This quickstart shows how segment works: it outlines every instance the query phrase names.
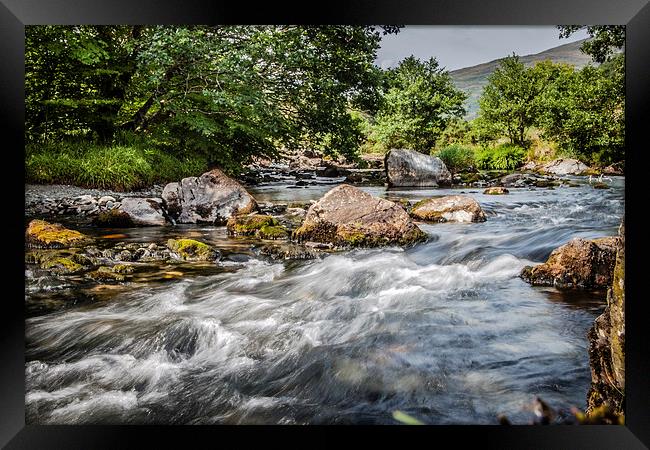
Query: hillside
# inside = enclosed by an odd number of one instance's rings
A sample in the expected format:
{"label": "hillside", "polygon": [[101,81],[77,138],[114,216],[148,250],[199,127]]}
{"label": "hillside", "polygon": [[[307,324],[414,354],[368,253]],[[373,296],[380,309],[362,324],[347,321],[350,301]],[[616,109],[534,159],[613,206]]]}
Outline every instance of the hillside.
{"label": "hillside", "polygon": [[[469,119],[476,117],[479,108],[478,101],[487,82],[487,78],[498,66],[500,59],[474,66],[456,70],[450,72],[454,84],[460,89],[468,93],[469,97],[466,102],[466,107],[467,111],[466,118]],[[577,68],[581,68],[591,62],[591,57],[582,53],[579,48],[584,40],[580,40],[549,49],[539,53],[520,57],[521,61],[528,66],[544,60],[550,60],[557,63],[565,63],[573,65]]]}

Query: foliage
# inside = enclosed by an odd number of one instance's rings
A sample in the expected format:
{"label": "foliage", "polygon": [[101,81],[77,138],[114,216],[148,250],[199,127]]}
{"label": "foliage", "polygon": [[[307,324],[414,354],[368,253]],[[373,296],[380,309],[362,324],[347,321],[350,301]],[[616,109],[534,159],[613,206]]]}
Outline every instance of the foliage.
{"label": "foliage", "polygon": [[571,25],[569,26],[558,26],[561,38],[567,38],[576,32],[585,28],[590,38],[581,45],[582,52],[591,56],[596,63],[603,63],[611,60],[616,50],[622,49],[625,43],[625,25],[601,25],[591,26]]}
{"label": "foliage", "polygon": [[474,166],[475,164],[474,151],[471,147],[460,144],[452,144],[437,152],[434,155],[440,158],[444,162],[447,169],[451,172],[452,176],[456,173]]}
{"label": "foliage", "polygon": [[554,64],[549,61],[540,62],[533,67],[526,68],[517,55],[513,55],[500,61],[500,65],[488,79],[488,83],[480,100],[480,116],[481,120],[508,137],[512,143],[521,146],[526,146],[525,136],[528,129],[535,124],[542,108],[540,97],[549,84],[563,72],[571,70],[570,66]]}
{"label": "foliage", "polygon": [[[233,173],[253,155],[273,156],[278,148],[317,147],[327,154],[354,157],[360,142],[360,123],[349,115],[349,106],[373,112],[379,105],[380,70],[373,64],[382,34],[382,27],[361,26],[28,26],[26,30],[26,138],[29,143],[49,143],[77,137],[103,145],[111,145],[120,131],[128,130],[152,140],[161,149],[175,156],[192,153]],[[396,32],[398,27],[383,27],[383,33]]]}
{"label": "foliage", "polygon": [[463,105],[466,95],[454,87],[448,72],[441,68],[435,58],[423,62],[412,56],[401,61],[397,67],[386,72],[384,81],[386,88],[380,107],[375,117],[376,123],[372,133],[373,138],[385,148],[408,148],[427,153],[435,146],[436,142],[451,120],[461,117],[464,113]]}
{"label": "foliage", "polygon": [[147,187],[155,183],[161,183],[178,180],[185,177],[199,174],[207,170],[207,162],[197,157],[185,157],[180,159],[155,148],[146,148],[134,146],[90,146],[86,144],[75,145],[69,143],[62,145],[53,145],[31,146],[27,148],[26,169],[28,182],[70,184],[95,188],[107,188],[119,190],[129,190]]}
{"label": "foliage", "polygon": [[550,85],[543,98],[545,108],[540,118],[545,137],[555,140],[564,154],[572,154],[587,162],[598,165],[605,165],[622,160],[624,156],[625,137],[624,104],[624,62],[622,54],[599,68],[588,66],[579,71],[567,72]]}
{"label": "foliage", "polygon": [[476,163],[480,169],[489,170],[513,170],[521,166],[523,163],[526,152],[522,147],[512,144],[506,143],[493,147],[484,147],[477,151],[475,155]]}
{"label": "foliage", "polygon": [[475,143],[475,136],[474,136],[471,123],[463,119],[454,119],[449,122],[438,138],[436,144],[436,148],[444,148],[453,144],[462,144]]}

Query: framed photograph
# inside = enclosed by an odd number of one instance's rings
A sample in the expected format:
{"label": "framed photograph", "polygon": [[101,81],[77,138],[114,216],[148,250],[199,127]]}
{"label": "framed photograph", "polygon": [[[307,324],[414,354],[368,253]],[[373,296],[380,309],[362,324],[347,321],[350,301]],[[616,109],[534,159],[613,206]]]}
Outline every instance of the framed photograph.
{"label": "framed photograph", "polygon": [[24,194],[4,196],[16,236],[7,240],[6,286],[16,287],[5,297],[1,441],[7,448],[118,448],[152,444],[187,445],[188,439],[280,440],[294,433],[325,440],[342,431],[401,444],[410,437],[502,448],[649,448],[648,360],[641,295],[643,223],[637,192],[643,192],[643,130],[648,118],[650,8],[645,1],[498,2],[345,3],[319,11],[203,2],[78,3],[4,0],[0,7],[1,87],[7,173],[23,174]]}

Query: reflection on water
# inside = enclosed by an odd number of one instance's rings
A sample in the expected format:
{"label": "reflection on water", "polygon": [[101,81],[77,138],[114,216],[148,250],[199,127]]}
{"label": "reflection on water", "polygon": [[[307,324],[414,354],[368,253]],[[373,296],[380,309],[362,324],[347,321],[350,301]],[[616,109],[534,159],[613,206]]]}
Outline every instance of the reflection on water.
{"label": "reflection on water", "polygon": [[[496,423],[497,414],[506,413],[514,422],[525,423],[531,418],[525,406],[538,395],[556,408],[583,407],[590,378],[585,334],[604,304],[604,293],[559,291],[553,288],[531,287],[516,276],[524,265],[544,260],[553,249],[575,236],[589,238],[615,234],[624,210],[622,179],[616,179],[611,190],[595,190],[588,186],[547,189],[512,189],[509,196],[488,196],[470,188],[463,191],[480,201],[488,216],[487,223],[420,225],[431,236],[427,243],[408,249],[390,248],[343,252],[318,260],[283,263],[260,260],[250,248],[252,241],[228,238],[223,227],[187,226],[125,230],[123,241],[160,242],[174,236],[191,236],[219,247],[224,260],[210,266],[158,268],[181,273],[173,278],[114,286],[71,286],[50,277],[30,280],[26,294],[27,303],[58,302],[67,308],[33,309],[27,324],[26,406],[28,423],[290,423],[395,423],[391,413],[398,409],[431,424]],[[251,190],[259,201],[285,202],[318,199],[331,185],[292,190],[279,183]],[[433,195],[460,193],[461,189],[387,191],[381,187],[363,188],[376,196],[416,200]],[[96,235],[114,234],[114,230],[86,229]]]}

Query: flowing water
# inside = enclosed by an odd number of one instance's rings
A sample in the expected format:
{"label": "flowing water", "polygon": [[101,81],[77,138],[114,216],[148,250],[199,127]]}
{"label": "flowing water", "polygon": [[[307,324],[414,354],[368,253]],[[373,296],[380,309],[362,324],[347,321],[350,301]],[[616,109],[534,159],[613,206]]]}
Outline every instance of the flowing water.
{"label": "flowing water", "polygon": [[[592,238],[615,234],[624,212],[624,180],[616,177],[608,190],[595,190],[580,178],[581,186],[550,189],[511,189],[508,196],[487,196],[480,189],[389,190],[383,187],[362,188],[376,196],[417,200],[428,196],[464,192],[479,200],[489,219],[484,223],[419,225],[431,236],[428,242],[408,249],[386,248],[335,253],[319,260],[275,262],[259,258],[250,248],[251,241],[229,238],[223,227],[189,226],[125,230],[123,240],[164,242],[168,237],[191,236],[222,248],[223,260],[164,282],[137,281],[123,285],[86,287],[27,272],[27,319],[26,407],[28,423],[311,424],[392,424],[392,413],[398,409],[430,424],[495,424],[500,413],[516,423],[527,423],[532,417],[528,406],[537,395],[555,408],[584,407],[590,380],[586,332],[604,306],[604,292],[573,292],[527,285],[517,276],[523,266],[545,260],[551,251],[574,237]],[[251,190],[257,200],[280,202],[317,199],[332,186],[287,189],[286,184],[276,183]],[[82,230],[99,236],[109,230]]]}

